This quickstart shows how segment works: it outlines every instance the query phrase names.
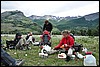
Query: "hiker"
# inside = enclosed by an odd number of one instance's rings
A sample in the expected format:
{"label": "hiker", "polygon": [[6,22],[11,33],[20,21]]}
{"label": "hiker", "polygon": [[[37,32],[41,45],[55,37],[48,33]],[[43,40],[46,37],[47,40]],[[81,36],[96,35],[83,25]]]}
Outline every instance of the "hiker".
{"label": "hiker", "polygon": [[53,28],[52,24],[47,20],[45,20],[45,23],[43,27],[43,31],[46,30],[50,32],[50,34]]}
{"label": "hiker", "polygon": [[[65,53],[70,53],[68,52],[70,47],[71,49],[74,44],[74,40],[72,36],[70,36],[70,32],[67,30],[65,30],[60,33],[64,36],[63,37],[59,44],[52,49],[54,50],[58,50],[63,48]],[[69,56],[71,55],[66,54]]]}
{"label": "hiker", "polygon": [[19,49],[23,50],[25,46],[29,46],[28,45],[25,38],[23,38],[21,33],[19,32],[17,33],[16,34],[14,40],[8,41],[6,41],[7,47],[5,48],[11,48],[16,49],[14,48]]}
{"label": "hiker", "polygon": [[15,36],[14,40],[9,40],[11,41],[6,40],[6,44],[7,44],[6,48],[11,48],[15,49],[16,44],[18,43],[21,38],[22,34],[18,32],[17,32]]}
{"label": "hiker", "polygon": [[34,41],[35,43],[35,38],[31,35],[33,35],[32,32],[29,32],[26,37],[26,40],[29,45],[31,43],[32,45]]}
{"label": "hiker", "polygon": [[21,36],[23,35],[19,33],[18,37],[17,35],[14,41],[16,42],[16,49],[19,49],[24,50],[25,46],[27,46],[27,49],[29,44],[28,45],[26,39]]}

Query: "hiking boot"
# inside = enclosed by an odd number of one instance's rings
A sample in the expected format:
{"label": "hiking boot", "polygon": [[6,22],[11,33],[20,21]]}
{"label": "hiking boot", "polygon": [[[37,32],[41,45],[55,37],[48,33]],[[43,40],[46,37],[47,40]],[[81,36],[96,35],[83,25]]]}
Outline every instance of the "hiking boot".
{"label": "hiking boot", "polygon": [[71,60],[71,57],[69,56],[67,56],[65,61],[67,61],[67,62]]}

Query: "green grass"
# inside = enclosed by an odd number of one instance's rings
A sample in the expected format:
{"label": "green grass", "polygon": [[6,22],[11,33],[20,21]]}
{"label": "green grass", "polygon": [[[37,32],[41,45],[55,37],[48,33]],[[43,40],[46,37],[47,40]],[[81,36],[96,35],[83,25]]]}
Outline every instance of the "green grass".
{"label": "green grass", "polygon": [[[31,48],[33,49],[24,51],[20,50],[15,51],[17,50],[8,50],[10,49],[6,50],[13,58],[20,59],[25,59],[25,64],[24,62],[23,66],[83,66],[83,59],[78,59],[76,58],[75,60],[71,60],[68,62],[64,60],[66,59],[58,59],[58,54],[56,53],[51,55],[50,54],[48,58],[43,58],[39,57],[38,53],[39,55],[39,48],[40,47],[36,46],[31,45]],[[88,51],[92,51],[94,56],[96,57],[96,61],[98,66],[99,64],[99,37],[85,37],[77,38],[76,36],[76,42],[80,44],[84,44],[82,45],[88,49]],[[52,48],[58,44],[61,38],[61,37],[56,36],[55,34],[53,37],[52,35]],[[14,37],[3,36],[1,39],[2,39],[2,42],[5,46],[5,42],[7,39],[10,40],[14,38]],[[39,37],[35,36],[36,40],[36,41],[40,41],[41,39]],[[16,52],[18,54],[13,54]],[[24,55],[27,54],[27,56]]]}

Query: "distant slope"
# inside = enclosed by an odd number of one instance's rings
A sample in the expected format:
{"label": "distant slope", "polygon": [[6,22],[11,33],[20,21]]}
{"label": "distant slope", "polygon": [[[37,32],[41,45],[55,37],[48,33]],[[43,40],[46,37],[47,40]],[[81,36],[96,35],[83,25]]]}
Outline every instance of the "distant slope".
{"label": "distant slope", "polygon": [[8,11],[1,13],[1,33],[14,33],[18,31],[19,31],[26,34],[26,33],[31,31],[36,34],[41,34],[42,32],[42,28],[45,20],[48,19],[53,25],[53,33],[60,33],[61,31],[66,29],[73,30],[89,29],[95,28],[95,27],[99,26],[99,12],[94,13],[83,16],[69,17],[71,16],[62,17],[58,17],[50,15],[46,15],[42,16],[30,15],[32,16],[26,17],[23,13],[23,12],[17,10],[15,11]]}
{"label": "distant slope", "polygon": [[90,28],[97,27],[95,26],[99,25],[99,12],[97,12],[95,13],[89,14],[84,16],[72,17],[69,16],[65,17],[58,17],[50,15],[41,16],[37,16],[35,15],[29,16],[30,19],[34,22],[35,22],[40,25],[43,26],[43,24],[44,20],[49,19],[49,20],[53,25],[54,27],[59,29],[61,31],[65,29],[68,29],[73,30],[71,29],[77,30]]}
{"label": "distant slope", "polygon": [[78,30],[82,29],[93,28],[97,26],[98,24],[99,26],[99,13],[97,13],[99,12],[95,13],[83,16],[83,17],[71,20],[67,21],[65,21],[63,20],[58,23],[57,28],[61,30],[66,29],[74,29]]}
{"label": "distant slope", "polygon": [[94,20],[88,21],[84,19],[86,18],[83,17],[81,18],[76,19],[68,21],[67,21],[61,24],[59,24],[57,25],[58,29],[62,30],[65,29],[72,29],[76,30],[85,29],[96,27],[99,23],[99,18]]}
{"label": "distant slope", "polygon": [[23,12],[19,11],[15,10],[17,11],[8,11],[1,13],[1,33],[11,33],[21,31],[19,32],[26,33],[32,31],[34,33],[41,33],[42,30],[40,26],[35,23],[31,22],[33,21],[31,20],[24,15]]}

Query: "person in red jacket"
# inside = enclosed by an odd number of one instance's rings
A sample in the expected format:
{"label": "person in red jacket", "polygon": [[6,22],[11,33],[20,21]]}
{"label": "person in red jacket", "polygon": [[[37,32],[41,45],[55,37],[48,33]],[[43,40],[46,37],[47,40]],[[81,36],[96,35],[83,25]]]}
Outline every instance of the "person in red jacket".
{"label": "person in red jacket", "polygon": [[55,50],[57,50],[61,48],[65,48],[65,49],[67,52],[69,48],[71,48],[74,44],[74,39],[73,39],[71,35],[70,37],[70,32],[68,30],[63,30],[65,31],[62,31],[61,35],[62,33],[63,37],[58,45],[53,48]]}

